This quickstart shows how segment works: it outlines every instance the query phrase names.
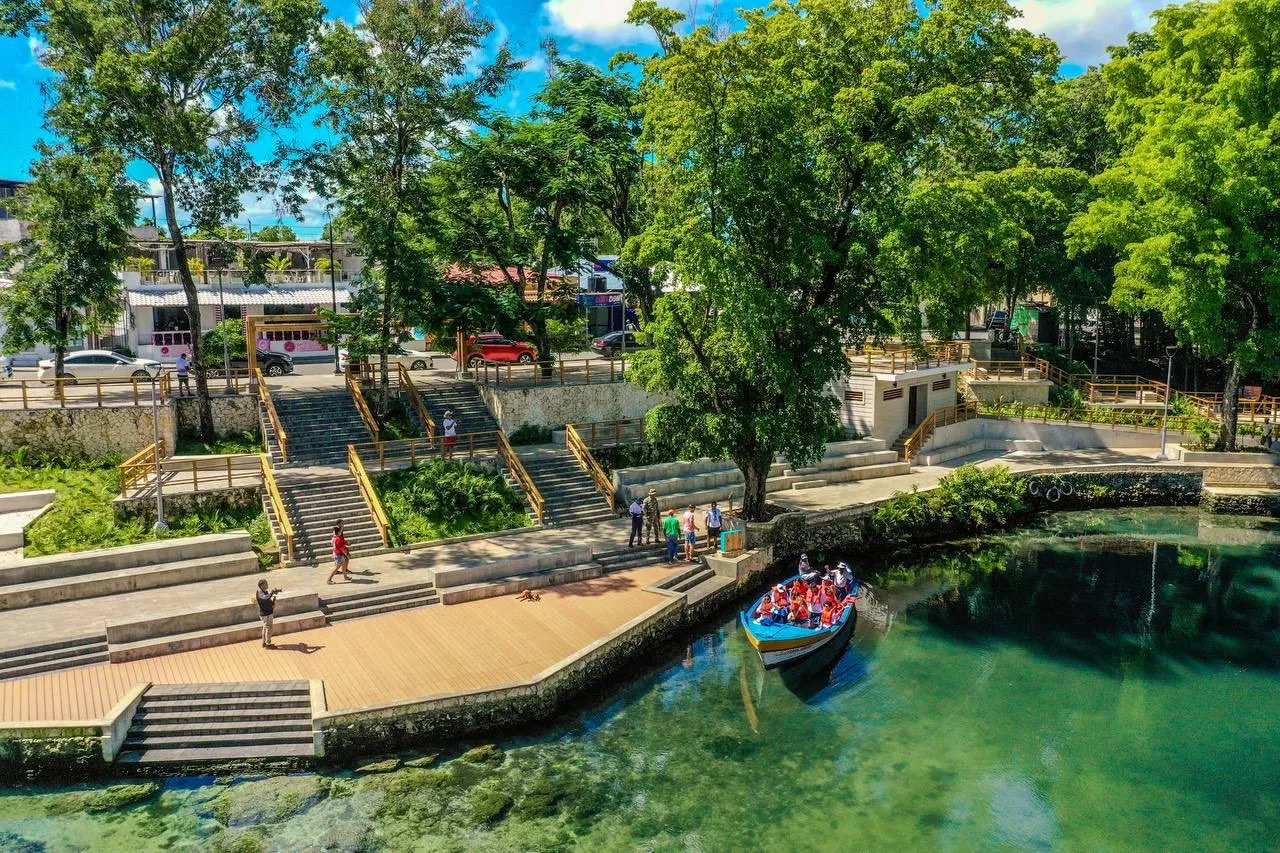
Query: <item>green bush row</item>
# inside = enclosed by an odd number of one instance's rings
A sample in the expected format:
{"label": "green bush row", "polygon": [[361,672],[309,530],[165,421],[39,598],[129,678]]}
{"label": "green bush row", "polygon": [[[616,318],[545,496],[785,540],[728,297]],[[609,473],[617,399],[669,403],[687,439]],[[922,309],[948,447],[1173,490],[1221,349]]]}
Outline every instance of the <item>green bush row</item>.
{"label": "green bush row", "polygon": [[916,540],[968,535],[1001,528],[1028,509],[1022,500],[1024,485],[1013,478],[1008,469],[1000,465],[983,469],[968,463],[942,479],[934,490],[923,492],[916,489],[898,494],[876,508],[870,521],[870,534],[884,542],[895,544]]}

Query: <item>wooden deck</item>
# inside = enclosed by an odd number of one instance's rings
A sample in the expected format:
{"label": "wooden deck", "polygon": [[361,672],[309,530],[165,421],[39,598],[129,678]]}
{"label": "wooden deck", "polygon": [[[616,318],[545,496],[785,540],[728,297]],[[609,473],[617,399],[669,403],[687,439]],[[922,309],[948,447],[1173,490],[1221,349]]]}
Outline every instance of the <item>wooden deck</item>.
{"label": "wooden deck", "polygon": [[0,721],[85,720],[100,719],[135,682],[188,683],[323,679],[329,711],[345,710],[444,693],[489,688],[529,679],[662,602],[662,596],[643,590],[671,572],[671,566],[657,565],[543,590],[541,602],[521,602],[510,596],[444,607],[434,606],[338,623],[329,627],[281,636],[276,650],[263,649],[257,641],[118,664],[103,664],[0,683]]}

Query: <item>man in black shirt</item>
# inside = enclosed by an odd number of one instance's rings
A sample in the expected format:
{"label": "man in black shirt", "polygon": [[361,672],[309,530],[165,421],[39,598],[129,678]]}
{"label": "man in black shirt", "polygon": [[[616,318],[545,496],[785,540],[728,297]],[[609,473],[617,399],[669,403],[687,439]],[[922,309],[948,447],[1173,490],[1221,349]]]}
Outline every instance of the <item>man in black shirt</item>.
{"label": "man in black shirt", "polygon": [[263,648],[274,648],[271,636],[273,621],[273,614],[275,601],[281,589],[268,590],[268,582],[264,579],[258,582],[258,587],[255,597],[263,626],[262,639]]}

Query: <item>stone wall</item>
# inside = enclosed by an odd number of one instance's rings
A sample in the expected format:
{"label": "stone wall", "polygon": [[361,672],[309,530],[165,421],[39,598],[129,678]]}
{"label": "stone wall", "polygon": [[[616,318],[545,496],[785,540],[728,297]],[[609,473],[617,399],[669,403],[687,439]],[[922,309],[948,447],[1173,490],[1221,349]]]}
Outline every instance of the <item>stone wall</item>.
{"label": "stone wall", "polygon": [[1254,515],[1268,517],[1280,517],[1280,492],[1226,493],[1205,491],[1200,505],[1207,511],[1216,514],[1239,515]]}
{"label": "stone wall", "polygon": [[1047,380],[1034,380],[994,379],[986,380],[968,379],[967,384],[976,399],[983,402],[1019,402],[1027,404],[1041,405],[1048,404],[1049,392],[1054,384]]}
{"label": "stone wall", "polygon": [[[239,486],[238,487],[196,492],[184,492],[166,493],[163,499],[166,518],[171,521],[184,515],[213,510],[225,512],[238,512],[251,509],[261,510],[262,486]],[[113,500],[113,509],[116,515],[122,519],[140,517],[150,526],[155,520],[155,495],[140,497],[118,497]]]}
{"label": "stone wall", "polygon": [[[54,454],[79,460],[95,459],[114,454],[128,458],[153,442],[152,408],[147,406],[114,406],[56,409],[0,410],[0,452],[10,452],[20,447],[30,447],[32,452]],[[159,407],[159,432],[170,448],[174,446],[176,431],[174,407],[166,404]]]}
{"label": "stone wall", "polygon": [[0,728],[0,782],[19,783],[48,778],[62,781],[94,775],[106,767],[102,751],[100,728],[95,723],[80,725],[10,725]]}
{"label": "stone wall", "polygon": [[480,395],[504,432],[510,433],[526,425],[559,428],[566,424],[642,417],[655,406],[668,401],[667,397],[651,394],[629,381],[587,385],[551,385],[532,387],[477,385]]}
{"label": "stone wall", "polygon": [[[246,393],[229,396],[220,395],[212,389],[215,380],[211,380],[211,401],[215,433],[220,436],[250,432],[256,435],[260,430],[260,423],[257,397]],[[198,431],[198,408],[195,398],[179,398],[173,400],[177,413],[177,427],[181,435],[195,435]]]}

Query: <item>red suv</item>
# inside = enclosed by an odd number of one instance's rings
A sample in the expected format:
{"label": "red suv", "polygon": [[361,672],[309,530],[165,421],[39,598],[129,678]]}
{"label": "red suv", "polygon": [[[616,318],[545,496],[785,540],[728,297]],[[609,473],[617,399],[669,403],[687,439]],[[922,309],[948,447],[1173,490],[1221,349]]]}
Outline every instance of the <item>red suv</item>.
{"label": "red suv", "polygon": [[[486,334],[472,337],[468,340],[467,349],[466,364],[472,366],[484,361],[529,364],[536,360],[536,349],[529,343],[512,341],[497,335]],[[456,349],[451,355],[457,360]]]}

